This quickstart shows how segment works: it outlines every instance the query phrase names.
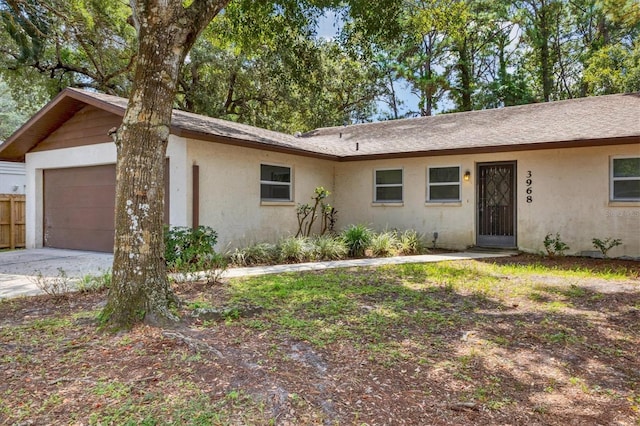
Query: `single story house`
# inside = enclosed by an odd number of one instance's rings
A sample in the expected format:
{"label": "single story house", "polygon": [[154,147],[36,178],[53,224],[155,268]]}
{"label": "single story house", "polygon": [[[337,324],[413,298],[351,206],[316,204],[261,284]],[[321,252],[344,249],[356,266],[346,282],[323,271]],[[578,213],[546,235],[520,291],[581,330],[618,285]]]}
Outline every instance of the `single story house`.
{"label": "single story house", "polygon": [[[166,221],[175,226],[209,225],[218,231],[221,249],[262,241],[272,241],[297,231],[296,204],[309,202],[315,187],[322,186],[331,191],[330,203],[338,210],[338,228],[361,222],[375,229],[414,229],[432,240],[437,232],[437,245],[458,250],[473,246],[516,248],[532,252],[542,251],[545,235],[558,233],[573,254],[593,250],[592,238],[620,238],[624,244],[611,250],[610,255],[640,257],[640,93],[594,97],[505,108],[319,129],[295,136],[175,110],[167,153]],[[27,246],[112,251],[116,148],[107,132],[120,124],[127,104],[127,99],[67,88],[20,128],[0,148],[0,160],[25,161],[27,174]]]}

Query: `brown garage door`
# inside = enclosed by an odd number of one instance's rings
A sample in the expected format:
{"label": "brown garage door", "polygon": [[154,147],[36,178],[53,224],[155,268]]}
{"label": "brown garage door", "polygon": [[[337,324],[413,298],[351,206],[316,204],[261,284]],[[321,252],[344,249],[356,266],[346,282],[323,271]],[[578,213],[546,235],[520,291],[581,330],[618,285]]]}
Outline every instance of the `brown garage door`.
{"label": "brown garage door", "polygon": [[44,238],[43,245],[47,247],[112,252],[114,237],[115,179],[115,164],[89,167],[44,170]]}

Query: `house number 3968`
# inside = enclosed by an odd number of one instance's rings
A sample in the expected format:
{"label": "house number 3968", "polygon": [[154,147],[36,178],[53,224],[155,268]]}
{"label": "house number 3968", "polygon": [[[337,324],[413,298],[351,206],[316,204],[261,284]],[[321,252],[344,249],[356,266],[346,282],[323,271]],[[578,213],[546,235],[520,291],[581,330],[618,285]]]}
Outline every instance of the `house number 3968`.
{"label": "house number 3968", "polygon": [[525,189],[526,195],[526,202],[528,203],[532,203],[533,201],[532,192],[533,194],[532,181],[532,171],[528,170],[527,173],[525,182],[526,186],[526,191]]}

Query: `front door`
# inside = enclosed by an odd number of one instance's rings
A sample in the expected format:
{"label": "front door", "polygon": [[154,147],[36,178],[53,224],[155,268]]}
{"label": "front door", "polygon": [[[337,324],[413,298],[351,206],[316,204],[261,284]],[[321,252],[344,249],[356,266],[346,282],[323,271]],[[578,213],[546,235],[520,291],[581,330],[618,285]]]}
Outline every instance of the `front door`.
{"label": "front door", "polygon": [[478,164],[477,175],[477,228],[476,245],[483,247],[497,247],[512,248],[516,247],[516,209],[515,196],[516,188],[515,184],[516,168],[516,162],[504,162],[500,163],[492,163]]}

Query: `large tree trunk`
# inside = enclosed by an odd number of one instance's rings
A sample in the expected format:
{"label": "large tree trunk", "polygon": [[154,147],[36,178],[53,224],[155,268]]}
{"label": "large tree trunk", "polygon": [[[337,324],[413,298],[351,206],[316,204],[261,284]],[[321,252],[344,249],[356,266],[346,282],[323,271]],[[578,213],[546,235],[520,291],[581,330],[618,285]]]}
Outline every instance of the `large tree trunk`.
{"label": "large tree trunk", "polygon": [[547,1],[543,0],[539,9],[538,24],[539,39],[537,41],[540,52],[540,76],[543,93],[543,98],[545,102],[550,102],[553,86],[553,65],[550,46],[551,28],[553,24],[553,16],[551,16],[551,4],[552,0]]}
{"label": "large tree trunk", "polygon": [[199,33],[229,0],[195,0],[189,8],[183,7],[181,0],[131,0],[138,37],[138,52],[133,87],[123,122],[116,135],[118,157],[117,164],[115,239],[112,285],[102,317],[113,326],[126,328],[141,320],[156,324],[167,324],[177,319],[170,309],[172,303],[176,300],[168,282],[164,257],[163,224],[164,200],[164,166],[171,121],[171,115],[180,66]]}
{"label": "large tree trunk", "polygon": [[460,76],[460,98],[459,111],[470,111],[473,109],[472,98],[473,91],[472,86],[473,71],[472,69],[473,63],[466,38],[458,44],[459,61],[457,66]]}

